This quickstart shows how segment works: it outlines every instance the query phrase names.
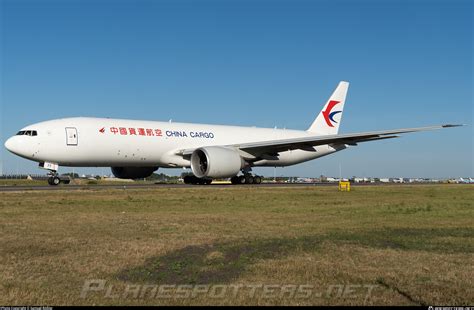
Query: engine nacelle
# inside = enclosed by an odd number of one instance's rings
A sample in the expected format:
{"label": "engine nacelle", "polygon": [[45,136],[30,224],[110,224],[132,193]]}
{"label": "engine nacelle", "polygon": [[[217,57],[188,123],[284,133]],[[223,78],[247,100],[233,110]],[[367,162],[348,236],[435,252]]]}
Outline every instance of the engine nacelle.
{"label": "engine nacelle", "polygon": [[112,167],[111,170],[115,177],[122,179],[139,179],[148,177],[152,175],[154,171],[158,170],[158,167]]}
{"label": "engine nacelle", "polygon": [[240,170],[244,167],[245,162],[238,152],[232,149],[224,147],[212,146],[210,147],[205,147],[197,149],[191,154],[191,167],[194,175],[199,178],[203,178],[207,177],[212,178],[223,178],[232,177],[238,174]]}

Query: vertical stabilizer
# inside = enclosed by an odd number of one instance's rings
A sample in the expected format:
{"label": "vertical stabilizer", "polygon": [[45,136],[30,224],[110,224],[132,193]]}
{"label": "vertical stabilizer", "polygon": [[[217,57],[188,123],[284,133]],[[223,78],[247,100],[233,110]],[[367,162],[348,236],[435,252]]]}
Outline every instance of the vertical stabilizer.
{"label": "vertical stabilizer", "polygon": [[319,114],[310,127],[307,131],[310,132],[314,132],[315,134],[328,135],[333,135],[338,133],[340,124],[341,123],[344,106],[347,92],[348,91],[349,83],[344,81],[341,81]]}

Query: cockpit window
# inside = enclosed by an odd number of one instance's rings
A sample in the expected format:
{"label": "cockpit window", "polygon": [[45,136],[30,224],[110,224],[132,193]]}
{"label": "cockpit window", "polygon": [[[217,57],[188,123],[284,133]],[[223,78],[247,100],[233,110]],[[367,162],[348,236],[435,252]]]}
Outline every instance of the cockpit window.
{"label": "cockpit window", "polygon": [[30,130],[26,131],[20,131],[16,134],[19,135],[35,136],[37,136],[37,131],[33,130]]}

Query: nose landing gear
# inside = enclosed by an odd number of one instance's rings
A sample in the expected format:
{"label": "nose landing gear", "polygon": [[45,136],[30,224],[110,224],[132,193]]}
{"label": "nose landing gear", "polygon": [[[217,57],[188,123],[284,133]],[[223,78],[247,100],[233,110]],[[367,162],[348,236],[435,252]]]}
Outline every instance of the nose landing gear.
{"label": "nose landing gear", "polygon": [[65,184],[70,184],[71,180],[70,177],[64,176],[61,177],[61,176],[56,172],[51,171],[48,178],[48,184],[52,186],[56,186],[62,183]]}
{"label": "nose landing gear", "polygon": [[57,172],[59,167],[59,165],[54,163],[46,162],[43,162],[39,163],[39,168],[44,169],[49,171],[48,174],[48,184],[53,186],[57,186],[58,185],[62,182],[67,183],[69,183],[70,180],[68,178],[68,182],[62,180]]}
{"label": "nose landing gear", "polygon": [[40,168],[48,170],[48,184],[52,186],[56,186],[62,183],[66,184],[70,184],[71,180],[70,177],[64,176],[60,176],[57,171],[59,167],[57,164],[47,163],[40,163],[39,166]]}
{"label": "nose landing gear", "polygon": [[55,174],[50,175],[48,179],[48,183],[49,185],[56,186],[60,184],[61,182],[61,180],[57,174],[58,173],[53,173]]}

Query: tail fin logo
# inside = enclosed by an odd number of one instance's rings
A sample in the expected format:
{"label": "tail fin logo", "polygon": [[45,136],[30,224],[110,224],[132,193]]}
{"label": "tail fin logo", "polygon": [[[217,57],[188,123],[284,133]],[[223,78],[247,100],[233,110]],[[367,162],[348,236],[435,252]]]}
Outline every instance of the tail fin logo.
{"label": "tail fin logo", "polygon": [[342,111],[336,111],[332,112],[332,110],[340,101],[331,100],[328,104],[327,108],[322,113],[326,122],[329,127],[334,127],[333,123],[337,123],[338,122],[334,120],[334,116],[339,113],[342,113]]}

